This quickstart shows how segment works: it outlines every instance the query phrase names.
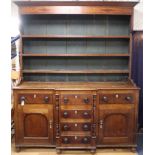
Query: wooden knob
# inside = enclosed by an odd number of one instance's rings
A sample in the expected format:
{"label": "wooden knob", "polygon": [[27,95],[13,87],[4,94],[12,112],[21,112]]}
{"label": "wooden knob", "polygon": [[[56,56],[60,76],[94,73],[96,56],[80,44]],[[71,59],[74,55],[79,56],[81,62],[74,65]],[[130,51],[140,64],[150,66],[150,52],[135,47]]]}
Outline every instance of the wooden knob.
{"label": "wooden knob", "polygon": [[20,99],[21,103],[23,100],[24,102],[26,98],[24,97],[26,96],[21,96]]}
{"label": "wooden knob", "polygon": [[68,98],[64,98],[64,103],[67,104],[69,100]]}
{"label": "wooden knob", "polygon": [[84,124],[83,126],[83,130],[86,131],[88,131],[89,127],[88,124]]}
{"label": "wooden knob", "polygon": [[63,142],[66,144],[70,143],[69,142],[69,140],[66,136],[64,139],[63,137]]}
{"label": "wooden knob", "polygon": [[88,117],[89,115],[89,113],[88,112],[84,112],[83,115],[84,117]]}
{"label": "wooden knob", "polygon": [[87,103],[85,104],[89,103],[89,99],[88,98],[84,98],[84,103]]}
{"label": "wooden knob", "polygon": [[88,137],[84,137],[82,141],[83,141],[84,144],[88,143],[89,141]]}
{"label": "wooden knob", "polygon": [[131,101],[132,99],[132,97],[131,96],[127,96],[125,99],[128,101]]}
{"label": "wooden knob", "polygon": [[63,128],[66,132],[69,128],[67,124],[66,123],[63,127]]}
{"label": "wooden knob", "polygon": [[49,102],[49,98],[50,97],[46,96],[44,98],[45,103],[48,103]]}
{"label": "wooden knob", "polygon": [[68,112],[65,111],[63,114],[63,115],[65,118],[68,117]]}
{"label": "wooden knob", "polygon": [[105,102],[108,102],[108,97],[107,96],[103,96],[102,100]]}

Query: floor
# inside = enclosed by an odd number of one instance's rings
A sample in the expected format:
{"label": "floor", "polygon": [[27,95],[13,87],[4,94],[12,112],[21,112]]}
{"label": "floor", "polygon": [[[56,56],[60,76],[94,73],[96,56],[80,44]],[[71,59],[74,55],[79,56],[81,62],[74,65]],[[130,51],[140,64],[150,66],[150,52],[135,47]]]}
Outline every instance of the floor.
{"label": "floor", "polygon": [[[30,149],[23,149],[20,151],[22,152],[16,153],[14,149],[12,149],[12,155],[57,155],[55,151],[55,149],[32,149],[28,148]],[[119,149],[115,150],[111,149],[107,149],[101,150],[102,149],[98,150],[97,151],[95,154],[96,155],[138,155],[137,153],[133,153],[129,150],[123,150]],[[84,155],[92,155],[91,153],[84,151],[65,151],[60,154],[62,155],[81,155],[79,154]]]}

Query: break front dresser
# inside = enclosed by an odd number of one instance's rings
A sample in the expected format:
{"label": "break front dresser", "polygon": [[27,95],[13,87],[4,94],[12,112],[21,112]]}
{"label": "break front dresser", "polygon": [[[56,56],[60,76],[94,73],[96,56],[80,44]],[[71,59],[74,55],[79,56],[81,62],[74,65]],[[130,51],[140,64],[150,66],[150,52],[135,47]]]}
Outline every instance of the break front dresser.
{"label": "break front dresser", "polygon": [[67,149],[80,149],[89,150],[93,153],[97,148],[114,147],[129,148],[134,149],[136,145],[137,120],[139,93],[139,89],[134,83],[131,78],[132,42],[133,12],[133,7],[138,3],[134,2],[107,2],[97,1],[98,2],[89,1],[15,1],[19,8],[19,13],[21,21],[20,31],[21,35],[20,42],[20,72],[21,80],[20,84],[14,87],[14,93],[15,114],[14,118],[15,122],[15,145],[18,152],[21,147],[50,147],[56,148],[57,153]]}

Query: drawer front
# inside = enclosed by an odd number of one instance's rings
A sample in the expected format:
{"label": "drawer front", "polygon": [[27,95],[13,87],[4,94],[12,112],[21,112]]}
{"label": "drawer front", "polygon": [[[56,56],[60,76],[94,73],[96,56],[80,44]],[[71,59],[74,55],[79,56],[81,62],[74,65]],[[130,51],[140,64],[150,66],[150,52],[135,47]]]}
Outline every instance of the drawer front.
{"label": "drawer front", "polygon": [[62,136],[61,139],[61,144],[91,144],[91,137],[89,136]]}
{"label": "drawer front", "polygon": [[84,104],[88,105],[93,103],[93,96],[89,94],[64,94],[66,95],[62,95],[61,98],[61,104],[66,105],[66,104],[70,104],[74,105],[77,104],[75,105],[80,104]]}
{"label": "drawer front", "polygon": [[105,104],[109,103],[113,104],[117,103],[118,104],[130,104],[134,103],[135,98],[134,100],[134,94],[130,93],[118,93],[120,92],[117,93],[113,94],[115,93],[107,94],[100,94],[99,98],[100,100],[100,104]]}
{"label": "drawer front", "polygon": [[25,104],[48,104],[52,103],[52,95],[50,94],[45,94],[37,93],[39,94],[28,93],[30,94],[26,93],[27,94],[19,94],[18,97],[18,102],[20,105],[23,100]]}
{"label": "drawer front", "polygon": [[91,123],[62,123],[61,126],[61,131],[91,131]]}
{"label": "drawer front", "polygon": [[76,118],[90,119],[92,115],[92,111],[90,110],[61,110],[61,117],[64,118],[75,118],[78,119]]}
{"label": "drawer front", "polygon": [[127,94],[123,93],[125,94],[121,93],[123,94],[118,94],[114,95],[114,104],[115,102],[118,103],[128,103],[126,104],[130,103],[128,104],[134,103],[134,95],[130,93]]}
{"label": "drawer front", "polygon": [[100,100],[101,105],[102,104],[113,103],[113,94],[100,94],[99,98]]}

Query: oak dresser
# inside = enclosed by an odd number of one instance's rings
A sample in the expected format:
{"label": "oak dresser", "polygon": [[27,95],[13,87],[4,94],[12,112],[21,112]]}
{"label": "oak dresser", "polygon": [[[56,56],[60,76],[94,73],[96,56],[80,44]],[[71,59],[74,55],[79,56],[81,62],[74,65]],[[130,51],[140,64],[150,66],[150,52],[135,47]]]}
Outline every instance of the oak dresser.
{"label": "oak dresser", "polygon": [[20,42],[20,69],[21,83],[13,88],[15,111],[15,145],[18,152],[21,147],[54,147],[58,153],[65,149],[89,150],[93,153],[98,148],[105,148],[109,147],[118,148],[136,148],[137,119],[138,113],[139,89],[134,83],[131,78],[132,42],[133,14],[133,7],[138,3],[134,2],[113,2],[73,1],[71,2],[67,1],[63,2],[59,1],[15,1],[19,8],[19,13],[21,21],[20,31],[21,35]]}

